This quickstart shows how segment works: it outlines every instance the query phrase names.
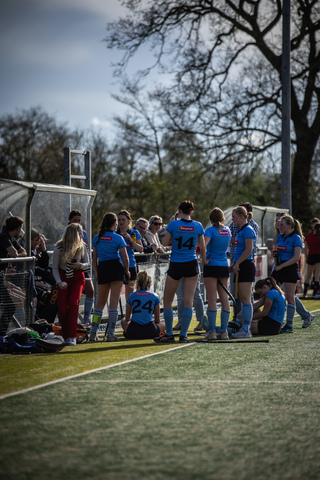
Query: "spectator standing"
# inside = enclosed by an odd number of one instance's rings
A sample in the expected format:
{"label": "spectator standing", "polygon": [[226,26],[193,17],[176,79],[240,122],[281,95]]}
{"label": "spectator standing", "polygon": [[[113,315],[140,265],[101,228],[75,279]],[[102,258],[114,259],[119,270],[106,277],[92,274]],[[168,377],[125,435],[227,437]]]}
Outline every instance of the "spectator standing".
{"label": "spectator standing", "polygon": [[309,286],[312,276],[314,277],[314,286],[312,298],[315,299],[319,299],[320,297],[318,292],[319,288],[320,266],[320,222],[318,218],[315,218],[310,221],[312,230],[306,235],[305,240],[305,247],[307,270],[305,279],[304,283],[304,287],[303,298],[308,298],[307,294]]}
{"label": "spectator standing", "polygon": [[[157,249],[158,248],[156,244],[155,243],[151,244],[148,241],[145,236],[148,228],[149,222],[145,218],[141,217],[136,221],[135,227],[136,231],[137,229],[141,236],[141,243],[143,247],[143,253],[147,254],[154,253]],[[143,256],[139,256],[135,258],[137,263],[142,263],[147,262],[149,257]]]}
{"label": "spectator standing", "polygon": [[[6,219],[5,226],[0,234],[0,258],[14,258],[27,256],[25,249],[21,247],[17,240],[19,238],[23,224],[22,218],[16,216],[12,216]],[[0,336],[4,336],[6,333],[15,312],[16,308],[14,303],[5,284],[5,279],[7,267],[9,265],[0,263],[0,301],[2,308],[1,307],[0,328]]]}
{"label": "spectator standing", "polygon": [[58,300],[59,314],[62,330],[62,336],[65,338],[67,345],[76,345],[77,326],[79,305],[80,297],[85,285],[85,277],[84,272],[89,270],[90,264],[87,250],[82,238],[83,232],[80,224],[70,223],[67,227],[61,240],[56,243],[53,254],[53,273],[58,289],[59,287]]}

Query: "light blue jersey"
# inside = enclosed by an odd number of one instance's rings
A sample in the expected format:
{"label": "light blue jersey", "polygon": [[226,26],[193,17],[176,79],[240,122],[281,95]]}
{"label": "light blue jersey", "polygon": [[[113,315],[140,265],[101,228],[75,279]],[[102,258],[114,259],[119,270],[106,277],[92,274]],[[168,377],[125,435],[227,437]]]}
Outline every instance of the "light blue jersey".
{"label": "light blue jersey", "polygon": [[294,251],[295,247],[302,247],[302,241],[300,236],[297,233],[293,232],[290,235],[286,236],[283,234],[278,235],[276,242],[276,248],[278,249],[280,261],[284,262],[291,259],[294,255]]}
{"label": "light blue jersey", "polygon": [[231,238],[231,232],[228,226],[224,226],[219,228],[216,226],[212,226],[207,228],[204,235],[211,239],[210,240],[206,248],[206,260],[211,259],[208,265],[211,266],[228,266],[227,253],[229,246]]}
{"label": "light blue jersey", "polygon": [[267,293],[266,298],[268,298],[273,302],[270,310],[267,316],[281,324],[285,321],[284,320],[286,311],[286,303],[284,295],[281,294],[277,289],[273,288]]}
{"label": "light blue jersey", "polygon": [[[123,237],[122,238],[124,239],[126,246],[128,256],[129,260],[129,268],[136,267],[136,262],[134,254],[134,248],[131,243],[130,241]],[[140,234],[137,230],[133,229],[127,231],[132,238],[135,234],[136,239],[138,240],[142,238]],[[122,262],[123,262],[121,253],[120,256]],[[116,232],[119,233],[119,230]]]}
{"label": "light blue jersey", "polygon": [[105,231],[103,235],[99,238],[98,234],[93,238],[92,247],[96,249],[99,261],[100,262],[108,260],[120,259],[119,249],[127,246],[123,238],[123,237],[112,231]]}
{"label": "light blue jersey", "polygon": [[172,262],[189,262],[197,259],[196,252],[197,241],[200,236],[205,234],[202,224],[198,221],[179,219],[181,220],[175,220],[169,223],[167,230],[172,236],[172,250],[170,260]]}
{"label": "light blue jersey", "polygon": [[131,305],[132,311],[132,315],[131,320],[139,324],[144,325],[149,323],[153,321],[153,314],[155,306],[159,304],[160,300],[158,295],[150,291],[146,290],[140,290],[134,292],[130,294],[127,300],[127,304]]}
{"label": "light blue jersey", "polygon": [[256,234],[252,227],[250,225],[246,224],[246,225],[242,227],[236,237],[235,244],[234,258],[234,262],[236,262],[240,257],[244,251],[246,247],[245,240],[248,239],[253,239],[253,247],[251,252],[247,258],[244,260],[253,260],[256,241]]}

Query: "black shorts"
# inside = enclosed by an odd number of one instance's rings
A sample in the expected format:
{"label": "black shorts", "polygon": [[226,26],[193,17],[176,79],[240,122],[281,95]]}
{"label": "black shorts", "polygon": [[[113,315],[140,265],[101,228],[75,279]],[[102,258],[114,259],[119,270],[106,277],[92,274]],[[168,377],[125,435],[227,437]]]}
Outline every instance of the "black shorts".
{"label": "black shorts", "polygon": [[125,275],[124,278],[124,283],[126,286],[129,282],[129,280],[136,280],[138,271],[138,267],[136,266],[134,267],[130,267],[129,270],[131,274],[130,279]]}
{"label": "black shorts", "polygon": [[160,335],[160,330],[158,326],[153,322],[149,322],[149,323],[143,325],[133,321],[131,321],[128,326],[128,327],[125,333],[124,331],[124,336],[129,339],[135,339],[133,340],[144,339],[152,339]]}
{"label": "black shorts", "polygon": [[320,254],[311,254],[313,255],[308,255],[307,260],[307,264],[310,265],[315,265],[316,263],[320,263]]}
{"label": "black shorts", "polygon": [[267,316],[265,317],[264,317],[258,321],[258,331],[259,335],[277,335],[280,333],[281,325],[280,323],[273,319]]}
{"label": "black shorts", "polygon": [[203,268],[203,276],[204,278],[208,277],[219,278],[229,278],[229,267],[225,266],[213,266],[205,265]]}
{"label": "black shorts", "polygon": [[98,264],[98,283],[99,285],[111,283],[115,281],[123,281],[124,277],[124,268],[120,260],[121,259],[115,259],[103,261]]}
{"label": "black shorts", "polygon": [[[255,276],[256,270],[254,262],[251,260],[246,260],[239,264],[240,269],[238,275],[238,283],[250,282],[254,282],[255,280]],[[234,282],[236,282],[236,278],[237,276],[235,274],[234,278]]]}
{"label": "black shorts", "polygon": [[272,273],[272,277],[281,285],[283,283],[296,283],[301,277],[298,262],[294,264],[277,271],[274,270]]}
{"label": "black shorts", "polygon": [[168,272],[167,270],[167,275],[168,275],[175,280],[179,280],[184,277],[191,277],[195,276],[199,274],[199,266],[197,260],[191,260],[193,261],[185,262],[170,262]]}

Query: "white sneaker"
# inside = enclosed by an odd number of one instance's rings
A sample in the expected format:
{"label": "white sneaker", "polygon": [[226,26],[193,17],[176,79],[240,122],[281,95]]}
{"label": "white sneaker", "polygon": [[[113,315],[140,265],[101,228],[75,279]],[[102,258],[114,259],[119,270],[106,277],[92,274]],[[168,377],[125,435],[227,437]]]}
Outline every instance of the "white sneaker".
{"label": "white sneaker", "polygon": [[107,342],[118,342],[119,340],[120,339],[116,336],[111,334],[107,334],[106,339]]}
{"label": "white sneaker", "polygon": [[76,346],[77,344],[76,339],[75,337],[71,337],[66,340],[66,345],[71,346]]}
{"label": "white sneaker", "polygon": [[241,328],[238,332],[231,334],[232,338],[238,339],[245,338],[251,338],[252,336],[252,334],[250,330],[248,331],[246,331]]}
{"label": "white sneaker", "polygon": [[311,324],[311,323],[314,318],[314,314],[313,316],[310,312],[310,315],[305,319],[304,319],[303,323],[302,328],[308,328]]}
{"label": "white sneaker", "polygon": [[218,336],[218,339],[221,340],[229,340],[228,332],[223,332],[224,333],[220,333]]}
{"label": "white sneaker", "polygon": [[206,342],[207,342],[211,340],[217,340],[218,337],[216,332],[210,332],[212,333],[207,332],[203,340],[201,341]]}

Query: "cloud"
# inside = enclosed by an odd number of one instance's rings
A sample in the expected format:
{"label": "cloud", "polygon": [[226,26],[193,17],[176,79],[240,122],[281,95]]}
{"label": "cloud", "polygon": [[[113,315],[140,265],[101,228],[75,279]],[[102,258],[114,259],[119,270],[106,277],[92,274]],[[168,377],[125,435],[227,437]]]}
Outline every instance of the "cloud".
{"label": "cloud", "polygon": [[91,125],[93,125],[95,127],[104,127],[108,128],[111,127],[111,122],[107,121],[102,121],[97,117],[93,117],[91,121]]}

